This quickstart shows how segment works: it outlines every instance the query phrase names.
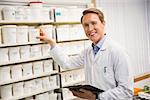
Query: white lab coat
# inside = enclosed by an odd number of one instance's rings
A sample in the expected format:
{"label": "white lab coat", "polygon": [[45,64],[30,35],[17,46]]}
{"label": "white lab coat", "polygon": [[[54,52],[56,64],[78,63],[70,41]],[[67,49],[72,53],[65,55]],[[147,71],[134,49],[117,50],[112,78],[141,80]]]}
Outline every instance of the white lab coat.
{"label": "white lab coat", "polygon": [[95,58],[92,50],[92,46],[91,46],[83,51],[81,54],[75,57],[69,57],[65,54],[64,54],[59,46],[55,46],[51,51],[50,49],[50,53],[54,60],[63,68],[73,68],[82,67],[82,65],[85,69],[85,78],[86,84],[89,84],[101,89],[105,91],[99,95],[100,100],[129,100],[129,98],[133,96],[133,78],[131,72],[131,68],[130,61],[127,54],[125,53],[121,47],[120,47],[115,43],[107,36],[101,48],[95,56]]}

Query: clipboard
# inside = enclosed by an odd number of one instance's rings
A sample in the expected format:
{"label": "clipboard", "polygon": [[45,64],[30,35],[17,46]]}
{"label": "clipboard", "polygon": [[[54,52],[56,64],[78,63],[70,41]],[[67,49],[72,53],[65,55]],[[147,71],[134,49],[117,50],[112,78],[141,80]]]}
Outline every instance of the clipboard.
{"label": "clipboard", "polygon": [[80,89],[84,89],[90,91],[95,94],[100,93],[105,91],[103,90],[102,90],[90,85],[74,85],[70,86],[67,86],[63,88],[67,88],[72,91],[72,90],[76,91],[81,92]]}

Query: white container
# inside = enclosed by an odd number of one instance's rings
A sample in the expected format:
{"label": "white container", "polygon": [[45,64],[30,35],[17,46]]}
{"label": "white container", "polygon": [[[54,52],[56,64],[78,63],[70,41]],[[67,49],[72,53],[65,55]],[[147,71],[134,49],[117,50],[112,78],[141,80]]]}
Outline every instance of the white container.
{"label": "white container", "polygon": [[29,59],[30,57],[30,46],[20,46],[20,58],[23,59]]}
{"label": "white container", "polygon": [[3,18],[5,20],[15,20],[15,12],[16,8],[12,6],[10,7],[6,7],[2,8]]}
{"label": "white container", "polygon": [[7,66],[3,67],[0,67],[0,82],[9,81],[11,79],[10,74],[10,67],[5,67]]}
{"label": "white container", "polygon": [[2,31],[0,26],[0,44],[2,44],[2,36],[1,31]]}
{"label": "white container", "polygon": [[25,12],[23,7],[16,7],[15,14],[15,19],[18,20],[24,20]]}
{"label": "white container", "polygon": [[[49,97],[49,93],[47,92],[45,93],[43,93],[44,100],[50,100]],[[51,100],[53,100],[52,98]]]}
{"label": "white container", "polygon": [[40,42],[40,40],[36,38],[36,37],[40,35],[40,30],[35,28],[34,26],[30,26],[29,29],[29,42]]}
{"label": "white container", "polygon": [[69,13],[68,8],[55,8],[55,16],[56,22],[61,22],[68,21],[70,19],[68,13],[69,15],[68,11]]}
{"label": "white container", "polygon": [[43,2],[30,2],[29,6],[30,4],[30,7],[35,8],[42,8],[43,6]]}
{"label": "white container", "polygon": [[28,41],[28,26],[17,26],[17,36],[16,34],[17,38],[17,43],[27,43]]}
{"label": "white container", "polygon": [[16,43],[16,25],[6,25],[2,26],[2,33],[3,43],[6,44],[11,44]]}
{"label": "white container", "polygon": [[30,52],[31,50],[30,54],[30,57],[33,58],[41,57],[42,55],[41,49],[41,45],[34,45],[32,46],[31,46]]}
{"label": "white container", "polygon": [[70,40],[70,37],[71,33],[69,33],[69,26],[67,25],[63,25],[65,26],[61,26],[57,27],[57,41],[63,41]]}
{"label": "white container", "polygon": [[30,7],[25,7],[27,8],[24,8],[25,13],[24,18],[24,20],[32,20],[32,15]]}
{"label": "white container", "polygon": [[29,94],[33,93],[31,92],[34,91],[33,88],[35,83],[34,80],[32,80],[24,82],[24,93]]}
{"label": "white container", "polygon": [[20,51],[19,53],[20,48],[18,47],[10,47],[9,50],[9,60],[12,61],[16,61],[20,60]]}
{"label": "white container", "polygon": [[33,71],[34,75],[39,75],[43,73],[43,62],[41,61],[36,61],[38,62],[33,62]]}
{"label": "white container", "polygon": [[35,82],[34,89],[35,87],[34,91],[38,90],[39,91],[43,89],[42,84],[42,78],[37,78],[39,79],[34,79]]}
{"label": "white container", "polygon": [[49,52],[50,48],[50,45],[48,44],[42,44],[42,56],[50,56],[48,52]]}
{"label": "white container", "polygon": [[52,39],[53,39],[53,26],[51,25],[42,25],[41,27],[43,30],[45,34],[46,32],[47,37],[48,37]]}
{"label": "white container", "polygon": [[41,79],[43,80],[42,81],[43,89],[50,89],[50,86],[49,77],[45,77]]}
{"label": "white container", "polygon": [[21,79],[22,77],[22,65],[14,65],[12,66],[11,67],[11,73],[12,79]]}
{"label": "white container", "polygon": [[52,72],[53,70],[53,61],[51,60],[44,60],[43,63],[44,68],[44,72],[48,73],[46,72]]}
{"label": "white container", "polygon": [[45,100],[44,97],[44,95],[43,94],[39,94],[35,96],[35,100]]}
{"label": "white container", "polygon": [[50,86],[53,88],[56,88],[57,84],[57,75],[53,75],[55,76],[50,76],[49,78],[50,82]]}
{"label": "white container", "polygon": [[18,82],[20,83],[15,83],[11,86],[13,86],[13,96],[20,96],[24,94],[24,88],[23,87],[24,83],[22,82]]}
{"label": "white container", "polygon": [[0,20],[2,20],[2,10],[0,10]]}
{"label": "white container", "polygon": [[6,99],[12,97],[12,85],[10,84],[11,85],[7,85],[1,86],[0,91],[2,100],[8,100]]}
{"label": "white container", "polygon": [[33,75],[32,70],[32,63],[26,63],[22,64],[23,73],[23,77],[29,76]]}
{"label": "white container", "polygon": [[57,94],[55,93],[50,93],[49,96],[49,100],[57,100]]}
{"label": "white container", "polygon": [[33,17],[30,19],[34,20],[38,20],[42,21],[43,19],[42,12],[42,8],[34,8],[30,7],[30,8],[32,15],[31,17]]}
{"label": "white container", "polygon": [[50,15],[50,9],[45,7],[46,8],[42,8],[42,16],[43,18],[41,19],[48,21],[49,21],[51,16]]}
{"label": "white container", "polygon": [[8,48],[0,48],[0,61],[1,63],[6,62],[10,61],[9,60],[8,55]]}

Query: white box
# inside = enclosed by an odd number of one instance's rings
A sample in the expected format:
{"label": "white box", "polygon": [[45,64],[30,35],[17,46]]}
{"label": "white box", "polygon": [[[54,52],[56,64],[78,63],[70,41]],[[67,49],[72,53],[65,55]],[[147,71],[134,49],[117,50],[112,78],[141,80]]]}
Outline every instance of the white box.
{"label": "white box", "polygon": [[34,87],[35,83],[34,80],[32,80],[24,82],[24,93],[29,94],[33,93],[31,92],[34,91]]}
{"label": "white box", "polygon": [[29,76],[33,75],[32,68],[32,63],[25,63],[23,64],[22,65],[23,73],[23,77],[28,76]]}
{"label": "white box", "polygon": [[[2,37],[1,30],[1,26],[0,28],[0,44],[2,44]],[[1,13],[0,15],[1,17]]]}
{"label": "white box", "polygon": [[52,93],[49,94],[49,100],[57,100],[57,94],[52,92]]}
{"label": "white box", "polygon": [[17,43],[27,43],[28,41],[28,26],[17,26],[17,35],[16,33],[17,39]]}
{"label": "white box", "polygon": [[22,77],[22,65],[21,64],[19,65],[12,65],[11,68],[11,73],[12,79],[21,79]]}
{"label": "white box", "polygon": [[40,35],[40,30],[39,29],[34,27],[35,26],[30,26],[29,29],[29,42],[40,42],[40,40],[36,38],[36,37]]}
{"label": "white box", "polygon": [[70,40],[69,37],[70,39],[69,26],[70,25],[62,25],[64,26],[60,26],[56,28],[57,32],[57,41],[63,41]]}
{"label": "white box", "polygon": [[35,96],[35,100],[45,100],[44,95],[43,94],[39,94]]}
{"label": "white box", "polygon": [[24,94],[24,87],[23,89],[24,82],[18,82],[20,83],[15,83],[11,86],[13,86],[13,96],[20,96]]}
{"label": "white box", "polygon": [[42,56],[50,56],[48,52],[49,52],[50,48],[50,45],[48,44],[42,44]]}
{"label": "white box", "polygon": [[30,53],[30,57],[33,58],[41,57],[42,56],[41,45],[32,45],[30,50],[31,52]]}
{"label": "white box", "polygon": [[53,75],[55,76],[51,76],[49,77],[50,85],[53,89],[54,88],[57,86],[58,86],[57,83],[57,75]]}
{"label": "white box", "polygon": [[55,18],[56,22],[63,22],[68,21],[69,17],[68,19],[69,16],[68,15],[69,13],[67,12],[69,12],[67,8],[55,8]]}
{"label": "white box", "polygon": [[50,84],[49,77],[45,77],[43,78],[42,79],[43,89],[49,89],[50,88]]}
{"label": "white box", "polygon": [[36,61],[38,62],[33,62],[33,74],[35,75],[39,75],[43,73],[43,62],[41,61]]}
{"label": "white box", "polygon": [[21,48],[17,47],[10,47],[9,50],[9,60],[11,61],[15,61],[20,60],[20,54],[19,49]]}
{"label": "white box", "polygon": [[12,85],[11,84],[9,85],[5,85],[0,87],[1,98],[4,100],[6,100],[6,98],[8,98],[12,97]]}
{"label": "white box", "polygon": [[53,70],[53,61],[51,60],[44,60],[43,62],[44,72],[52,72]]}
{"label": "white box", "polygon": [[42,84],[42,78],[37,78],[39,79],[34,79],[35,83],[34,87],[34,91],[38,90],[39,91],[43,89]]}
{"label": "white box", "polygon": [[[49,97],[49,93],[47,92],[45,93],[43,93],[44,100],[50,100]],[[53,100],[52,98],[51,100]]]}
{"label": "white box", "polygon": [[11,6],[12,7],[6,7],[2,8],[3,15],[3,19],[6,20],[15,20],[15,12],[16,8]]}
{"label": "white box", "polygon": [[20,46],[20,58],[23,59],[30,59],[30,46]]}
{"label": "white box", "polygon": [[8,48],[0,48],[0,60],[1,64],[3,62],[8,62],[9,61],[8,54]]}
{"label": "white box", "polygon": [[5,66],[4,67],[0,67],[0,82],[9,81],[11,79],[10,74],[10,67],[8,66],[9,67]]}
{"label": "white box", "polygon": [[2,27],[2,33],[3,43],[6,44],[10,44],[17,43],[16,40],[17,40],[16,37],[16,25],[5,25],[3,26]]}
{"label": "white box", "polygon": [[43,7],[42,10],[42,19],[48,21],[49,21],[51,16],[50,15],[50,9],[46,7]]}

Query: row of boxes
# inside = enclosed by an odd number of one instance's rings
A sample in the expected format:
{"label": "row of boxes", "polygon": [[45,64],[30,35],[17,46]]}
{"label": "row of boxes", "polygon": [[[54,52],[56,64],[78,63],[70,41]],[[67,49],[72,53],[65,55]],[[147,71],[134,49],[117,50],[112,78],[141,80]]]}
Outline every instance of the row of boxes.
{"label": "row of boxes", "polygon": [[12,7],[8,6],[4,6],[1,11],[1,20],[14,20],[12,21],[19,20],[47,20],[45,21],[53,20],[52,17],[53,19],[52,12],[53,14],[53,9],[46,7],[42,7],[36,8],[38,7],[24,6],[25,7],[21,6],[14,6]]}
{"label": "row of boxes", "polygon": [[56,7],[58,8],[50,7],[43,7],[27,6],[23,6],[25,7],[19,6],[15,6],[11,7],[9,6],[5,6],[1,9],[0,20],[43,20],[41,21],[45,20],[47,21],[49,20],[58,22],[71,21],[75,21],[80,22],[80,19],[82,15],[82,13],[85,8],[73,7]]}
{"label": "row of boxes", "polygon": [[85,79],[84,73],[84,69],[77,69],[79,70],[74,70],[65,72],[61,74],[62,84],[62,86],[66,86],[75,84],[76,83],[83,82]]}
{"label": "row of boxes", "polygon": [[86,35],[85,34],[82,26],[80,25],[62,25],[64,26],[59,26],[56,28],[57,34],[57,41],[63,41],[76,40],[83,39],[87,39]]}
{"label": "row of boxes", "polygon": [[[25,25],[21,26],[11,25],[3,25],[2,27],[1,25],[0,32],[0,44],[11,44],[20,43],[35,42],[40,42],[40,40],[36,38],[36,37],[40,35],[40,29],[35,26],[29,26]],[[43,25],[41,26],[40,26],[49,38],[54,38],[53,33],[53,29],[52,25]]]}
{"label": "row of boxes", "polygon": [[[2,33],[1,31],[0,38],[0,44],[12,44],[19,43],[36,42],[40,42],[40,40],[36,38],[36,37],[40,35],[39,28],[37,28],[34,26],[27,26],[23,25],[25,26],[8,25],[5,25],[1,27]],[[87,38],[81,25],[61,25],[63,26],[59,26],[56,28],[57,41],[67,41],[72,40],[87,39]],[[55,38],[54,33],[54,27],[53,29],[52,25],[43,25],[41,26],[40,26],[49,38],[53,39]]]}
{"label": "row of boxes", "polygon": [[39,44],[41,45],[37,44],[39,45],[30,45],[32,46],[28,45],[26,46],[10,47],[4,48],[0,48],[0,61],[1,63],[6,62],[12,61],[27,60],[32,58],[36,58],[44,56],[51,56],[47,54],[49,53],[48,52],[50,47],[48,44]]}
{"label": "row of boxes", "polygon": [[3,82],[8,81],[12,79],[12,80],[16,79],[20,79],[24,77],[31,76],[39,76],[41,74],[51,72],[54,70],[53,65],[53,61],[51,60],[45,60],[41,61],[38,61],[26,63],[24,63],[16,65],[9,65],[1,67],[0,68],[0,82]]}
{"label": "row of boxes", "polygon": [[33,97],[29,97],[22,100],[58,100],[58,98],[60,98],[59,94],[57,93],[55,93],[52,91],[44,93],[40,94],[34,96],[36,97],[31,96]]}
{"label": "row of boxes", "polygon": [[38,91],[40,92],[40,91],[44,90],[53,89],[51,90],[58,88],[59,84],[58,86],[58,77],[57,75],[53,75],[55,76],[44,77],[31,80],[26,81],[24,82],[20,82],[7,85],[1,86],[0,87],[0,94],[2,95],[0,95],[2,99],[10,98],[14,96],[21,96],[25,94],[27,95],[28,94],[34,93]]}
{"label": "row of boxes", "polygon": [[81,41],[71,42],[59,43],[60,46],[63,52],[64,52],[68,55],[78,54],[83,50],[90,45],[90,41],[88,40],[84,40],[86,41]]}

